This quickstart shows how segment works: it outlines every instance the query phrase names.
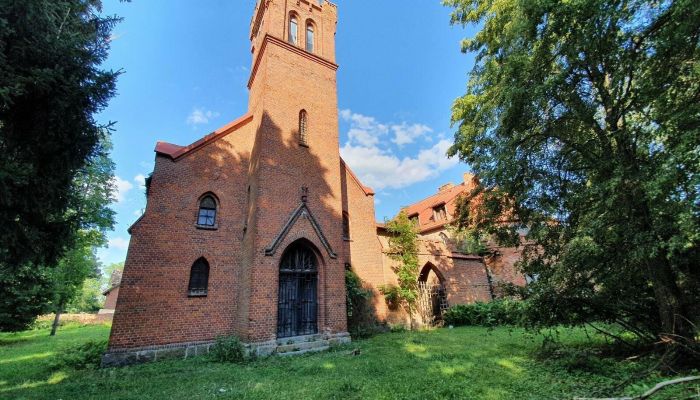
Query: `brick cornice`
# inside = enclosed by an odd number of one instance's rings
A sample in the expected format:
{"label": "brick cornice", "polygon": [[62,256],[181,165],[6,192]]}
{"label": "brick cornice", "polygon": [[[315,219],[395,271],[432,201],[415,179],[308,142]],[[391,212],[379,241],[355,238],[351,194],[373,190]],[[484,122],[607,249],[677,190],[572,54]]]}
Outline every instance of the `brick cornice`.
{"label": "brick cornice", "polygon": [[256,58],[255,62],[251,71],[251,75],[249,79],[247,87],[251,88],[257,74],[258,69],[266,49],[269,44],[276,45],[292,52],[335,71],[338,69],[338,65],[326,59],[298,47],[276,37],[266,34]]}

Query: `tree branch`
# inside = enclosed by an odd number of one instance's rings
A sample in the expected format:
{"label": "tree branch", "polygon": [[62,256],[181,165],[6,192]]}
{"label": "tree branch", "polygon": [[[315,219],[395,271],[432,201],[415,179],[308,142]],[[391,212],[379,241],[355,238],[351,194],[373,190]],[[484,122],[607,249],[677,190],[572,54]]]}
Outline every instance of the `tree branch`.
{"label": "tree branch", "polygon": [[575,400],[644,400],[649,399],[652,395],[668,386],[696,381],[700,380],[700,376],[691,376],[662,382],[658,384],[651,389],[640,396],[632,397],[599,398],[585,398],[579,397],[573,399]]}

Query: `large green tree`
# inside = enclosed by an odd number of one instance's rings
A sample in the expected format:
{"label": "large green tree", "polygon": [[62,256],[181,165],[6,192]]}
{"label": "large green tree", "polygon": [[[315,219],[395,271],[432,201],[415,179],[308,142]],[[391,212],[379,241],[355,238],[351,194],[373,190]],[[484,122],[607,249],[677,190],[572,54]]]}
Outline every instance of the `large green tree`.
{"label": "large green tree", "polygon": [[97,122],[94,117],[115,93],[115,84],[119,72],[103,70],[99,67],[108,55],[111,30],[120,19],[101,15],[101,0],[0,0],[0,155],[0,264],[4,273],[10,273],[28,264],[54,265],[74,239],[83,215],[69,212],[72,184],[77,172],[100,150],[99,140],[109,126]]}
{"label": "large green tree", "polygon": [[480,217],[481,227],[513,243],[517,228],[528,228],[532,244],[523,263],[524,271],[538,280],[528,288],[532,320],[539,324],[582,323],[598,320],[620,323],[643,338],[663,340],[683,347],[694,345],[700,300],[700,197],[700,9],[696,0],[444,0],[453,9],[452,23],[478,26],[477,35],[463,42],[463,51],[476,53],[476,65],[471,73],[466,94],[453,104],[453,122],[459,126],[451,152],[470,164],[481,179],[485,199],[482,212],[494,217],[508,213],[521,222],[500,226]]}

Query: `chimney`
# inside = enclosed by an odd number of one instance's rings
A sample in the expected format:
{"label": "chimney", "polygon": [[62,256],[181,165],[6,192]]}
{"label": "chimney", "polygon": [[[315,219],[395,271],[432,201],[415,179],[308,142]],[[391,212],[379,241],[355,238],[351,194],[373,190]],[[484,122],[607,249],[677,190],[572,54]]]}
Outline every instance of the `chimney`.
{"label": "chimney", "polygon": [[473,174],[468,172],[463,174],[463,179],[464,183],[467,190],[470,191],[474,189],[475,187],[479,185],[479,181],[477,177]]}
{"label": "chimney", "polygon": [[452,189],[454,186],[455,185],[451,183],[447,183],[441,186],[440,185],[438,192],[441,193],[448,190]]}

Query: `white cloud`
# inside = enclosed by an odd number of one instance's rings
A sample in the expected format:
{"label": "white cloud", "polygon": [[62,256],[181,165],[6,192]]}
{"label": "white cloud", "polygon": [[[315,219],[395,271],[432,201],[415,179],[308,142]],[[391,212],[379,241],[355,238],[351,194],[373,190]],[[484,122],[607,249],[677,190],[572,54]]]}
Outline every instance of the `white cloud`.
{"label": "white cloud", "polygon": [[108,246],[110,249],[127,250],[129,244],[129,240],[119,237],[115,237],[117,238],[110,238],[108,242]]}
{"label": "white cloud", "polygon": [[133,215],[140,218],[143,214],[143,210],[142,209],[138,209],[133,211]]}
{"label": "white cloud", "polygon": [[395,189],[403,188],[438,176],[442,172],[455,166],[459,163],[457,158],[450,159],[445,155],[452,143],[448,140],[444,139],[429,147],[419,149],[415,156],[405,156],[401,154],[395,154],[390,148],[388,140],[382,145],[382,140],[391,130],[394,134],[394,138],[390,141],[400,146],[411,142],[434,131],[431,127],[421,124],[411,124],[405,123],[389,125],[378,122],[375,118],[354,113],[350,110],[341,110],[339,116],[350,124],[347,143],[339,150],[344,159],[365,184],[376,189],[390,188]]}
{"label": "white cloud", "polygon": [[143,174],[139,174],[134,177],[134,181],[137,183],[140,188],[145,188],[145,182],[146,178]]}
{"label": "white cloud", "polygon": [[406,144],[413,143],[417,139],[423,136],[428,133],[432,133],[433,129],[425,125],[421,124],[412,124],[410,125],[405,122],[399,125],[392,125],[391,129],[394,133],[394,137],[391,141],[400,146]]}
{"label": "white cloud", "polygon": [[209,110],[205,110],[204,108],[195,108],[189,116],[187,117],[186,122],[188,125],[197,126],[195,125],[205,124],[209,123],[210,119],[218,117],[220,113]]}
{"label": "white cloud", "polygon": [[377,147],[354,146],[348,143],[341,149],[341,154],[345,160],[365,184],[376,189],[391,188],[398,189],[436,177],[442,172],[458,164],[458,159],[447,159],[446,152],[451,143],[445,139],[430,148],[420,150],[416,157],[406,157],[400,158],[389,152],[381,150]]}
{"label": "white cloud", "polygon": [[132,183],[117,176],[112,179],[112,186],[116,189],[114,193],[114,197],[117,203],[123,202],[126,198],[127,193],[135,186]]}

